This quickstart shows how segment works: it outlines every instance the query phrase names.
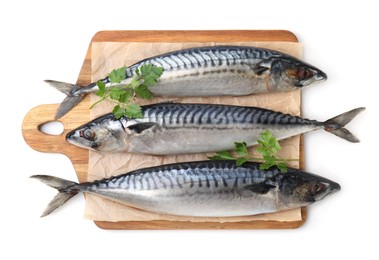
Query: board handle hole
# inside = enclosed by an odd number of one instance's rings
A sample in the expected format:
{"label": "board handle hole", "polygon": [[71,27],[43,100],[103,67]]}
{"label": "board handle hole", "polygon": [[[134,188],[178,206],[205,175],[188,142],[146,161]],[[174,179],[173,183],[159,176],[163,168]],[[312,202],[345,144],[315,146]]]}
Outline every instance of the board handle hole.
{"label": "board handle hole", "polygon": [[46,134],[51,135],[61,135],[64,131],[64,126],[61,122],[57,121],[51,121],[49,122],[44,123],[40,125],[39,126],[39,131],[40,131]]}

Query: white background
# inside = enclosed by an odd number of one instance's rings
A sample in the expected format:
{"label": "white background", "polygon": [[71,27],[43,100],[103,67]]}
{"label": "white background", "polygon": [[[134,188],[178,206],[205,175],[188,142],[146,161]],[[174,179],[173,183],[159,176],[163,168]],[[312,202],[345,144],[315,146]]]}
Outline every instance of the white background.
{"label": "white background", "polygon": [[[41,259],[116,259],[120,258],[131,259],[163,258],[168,259],[228,259],[232,258],[267,259],[327,259],[348,257],[364,259],[378,259],[377,241],[379,213],[378,192],[379,175],[378,168],[378,140],[374,124],[378,119],[378,22],[378,9],[366,1],[242,1],[236,0],[223,2],[191,1],[90,1],[83,3],[76,1],[16,1],[0,2],[0,31],[1,119],[0,136],[2,152],[1,158],[0,221],[1,254],[4,259],[36,258]],[[28,178],[31,174],[50,174],[76,181],[76,175],[69,159],[62,155],[39,153],[28,147],[21,136],[21,123],[26,112],[36,105],[62,102],[63,95],[43,83],[44,78],[75,82],[92,36],[99,30],[116,30],[147,29],[286,29],[295,33],[304,45],[304,59],[328,72],[328,81],[303,90],[303,110],[305,116],[315,119],[324,120],[353,108],[365,105],[368,109],[347,127],[361,139],[361,144],[352,144],[323,131],[306,134],[306,169],[341,183],[342,191],[309,208],[309,218],[302,228],[294,230],[195,231],[108,231],[97,228],[90,220],[83,220],[84,198],[80,195],[54,214],[42,219],[39,216],[56,191]]]}

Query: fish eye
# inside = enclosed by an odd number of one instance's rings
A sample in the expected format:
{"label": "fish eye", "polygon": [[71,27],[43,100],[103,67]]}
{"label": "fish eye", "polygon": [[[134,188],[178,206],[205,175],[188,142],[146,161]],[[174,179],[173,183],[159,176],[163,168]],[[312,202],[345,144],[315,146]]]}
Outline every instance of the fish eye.
{"label": "fish eye", "polygon": [[96,133],[90,129],[85,129],[83,132],[83,136],[89,140],[92,141],[94,141],[95,137],[96,137]]}
{"label": "fish eye", "polygon": [[303,67],[302,67],[298,69],[297,73],[297,77],[300,79],[305,79],[313,76],[313,72],[310,70]]}

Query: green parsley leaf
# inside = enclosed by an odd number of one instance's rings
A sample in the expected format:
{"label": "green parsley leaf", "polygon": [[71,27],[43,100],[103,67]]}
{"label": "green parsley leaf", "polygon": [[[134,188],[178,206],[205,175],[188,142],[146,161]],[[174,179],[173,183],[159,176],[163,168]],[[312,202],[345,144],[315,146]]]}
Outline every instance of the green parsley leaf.
{"label": "green parsley leaf", "polygon": [[106,92],[105,83],[101,81],[97,81],[97,83],[96,83],[99,89],[96,93],[96,95],[101,97],[104,96],[105,92]]}
{"label": "green parsley leaf", "polygon": [[263,147],[259,147],[255,149],[257,150],[256,151],[260,154],[263,156],[261,157],[265,156],[269,156],[270,152],[266,149]]}
{"label": "green parsley leaf", "polygon": [[261,135],[261,139],[262,141],[260,142],[267,143],[268,143],[272,136],[271,132],[267,130],[265,130]]}
{"label": "green parsley leaf", "polygon": [[261,163],[259,168],[262,170],[266,170],[270,168],[271,166],[272,168],[272,165],[265,162]]}
{"label": "green parsley leaf", "polygon": [[139,79],[137,78],[133,78],[129,85],[130,85],[132,89],[134,89],[138,87],[141,83]]}
{"label": "green parsley leaf", "polygon": [[164,69],[162,67],[158,67],[151,64],[146,64],[140,67],[141,77],[143,80],[143,84],[147,86],[148,87],[150,87],[156,84],[158,79],[162,74]]}
{"label": "green parsley leaf", "polygon": [[248,158],[242,157],[240,157],[236,159],[236,164],[237,166],[241,166],[243,164],[248,161]]}
{"label": "green parsley leaf", "polygon": [[113,109],[112,113],[115,117],[116,119],[120,119],[121,117],[125,115],[126,111],[125,112],[125,108],[123,108],[118,105],[116,105]]}
{"label": "green parsley leaf", "polygon": [[126,68],[125,66],[118,69],[113,70],[109,75],[109,79],[111,83],[119,83],[126,78]]}
{"label": "green parsley leaf", "polygon": [[268,164],[270,165],[270,167],[275,165],[276,159],[274,156],[270,155],[268,156],[263,156],[264,161]]}
{"label": "green parsley leaf", "polygon": [[118,98],[118,100],[121,104],[122,103],[126,104],[129,103],[129,100],[131,96],[130,92],[126,91]]}
{"label": "green parsley leaf", "polygon": [[142,111],[140,106],[136,104],[130,104],[125,107],[125,115],[129,118],[142,118],[143,116]]}
{"label": "green parsley leaf", "polygon": [[276,150],[277,151],[281,150],[281,147],[279,143],[276,139],[275,137],[274,140],[274,147]]}
{"label": "green parsley leaf", "polygon": [[143,84],[141,85],[136,88],[135,87],[135,92],[143,99],[152,99],[153,97],[153,93],[148,89],[149,87]]}
{"label": "green parsley leaf", "polygon": [[122,89],[114,87],[110,89],[109,94],[111,99],[114,100],[119,100],[121,96],[125,94],[126,91]]}
{"label": "green parsley leaf", "polygon": [[286,172],[288,171],[288,167],[286,163],[284,162],[280,162],[276,164],[276,165],[281,172]]}
{"label": "green parsley leaf", "polygon": [[248,154],[247,146],[246,142],[235,142],[235,150],[238,155],[243,156],[247,156]]}
{"label": "green parsley leaf", "polygon": [[122,116],[126,116],[129,118],[139,118],[143,117],[142,110],[141,112],[141,107],[135,104],[131,104],[124,107],[124,108],[117,105],[114,108],[112,112],[114,115],[116,119],[120,119]]}
{"label": "green parsley leaf", "polygon": [[235,160],[235,159],[230,152],[226,151],[222,151],[215,154],[217,155],[209,157],[208,158],[208,159],[213,160]]}

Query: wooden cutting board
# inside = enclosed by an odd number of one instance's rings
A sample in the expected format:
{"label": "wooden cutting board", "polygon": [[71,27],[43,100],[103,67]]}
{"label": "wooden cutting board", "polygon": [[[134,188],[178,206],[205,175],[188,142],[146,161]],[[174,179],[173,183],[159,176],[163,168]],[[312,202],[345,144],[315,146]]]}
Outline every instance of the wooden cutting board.
{"label": "wooden cutting board", "polygon": [[[215,42],[273,41],[298,42],[297,37],[289,31],[277,30],[268,31],[264,30],[242,30],[224,31],[102,31],[95,34],[91,41],[76,84],[85,86],[91,83],[91,46],[92,42]],[[73,164],[80,182],[86,181],[88,172],[88,166],[89,152],[69,144],[65,140],[65,135],[70,131],[80,125],[84,124],[90,120],[89,106],[90,106],[90,99],[88,94],[76,107],[63,117],[58,120],[64,125],[64,132],[60,135],[49,135],[40,131],[42,125],[48,122],[54,121],[54,117],[59,104],[50,104],[37,106],[29,111],[26,115],[23,122],[22,129],[23,136],[27,144],[32,148],[40,152],[53,153],[62,153],[69,157]],[[98,227],[106,229],[271,229],[296,228],[301,226],[306,221],[306,209],[302,208],[302,221],[283,222],[275,221],[257,221],[230,223],[200,222],[148,221],[128,221],[116,222],[94,221]],[[304,170],[303,140],[301,137],[300,166]]]}

